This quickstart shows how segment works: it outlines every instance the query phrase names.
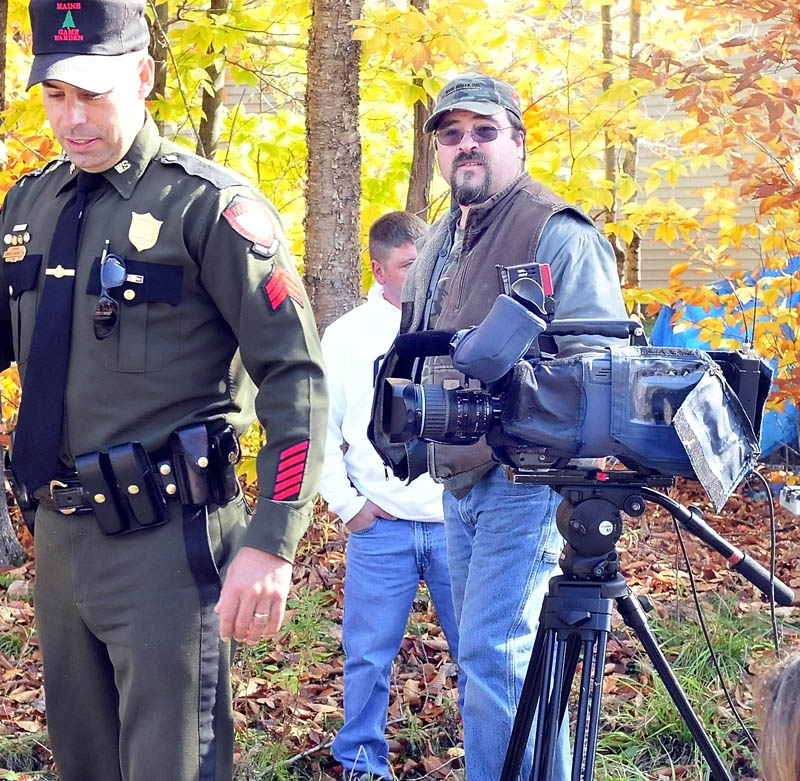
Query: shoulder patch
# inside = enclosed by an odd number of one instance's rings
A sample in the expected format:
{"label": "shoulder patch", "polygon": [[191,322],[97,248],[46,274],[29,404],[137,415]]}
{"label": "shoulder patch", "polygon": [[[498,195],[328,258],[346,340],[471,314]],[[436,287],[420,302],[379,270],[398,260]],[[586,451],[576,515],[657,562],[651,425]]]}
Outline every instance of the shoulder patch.
{"label": "shoulder patch", "polygon": [[159,154],[156,159],[163,164],[170,165],[178,165],[188,174],[202,178],[209,182],[219,189],[235,186],[252,186],[245,179],[217,164],[193,154],[173,151]]}
{"label": "shoulder patch", "polygon": [[276,311],[287,298],[292,298],[302,309],[304,305],[300,285],[290,272],[279,266],[275,265],[263,284],[263,289],[268,303],[273,311]]}
{"label": "shoulder patch", "polygon": [[222,215],[230,225],[237,233],[253,243],[253,248],[257,253],[267,257],[272,257],[277,251],[279,246],[276,227],[271,214],[267,208],[257,200],[236,195],[223,212]]}

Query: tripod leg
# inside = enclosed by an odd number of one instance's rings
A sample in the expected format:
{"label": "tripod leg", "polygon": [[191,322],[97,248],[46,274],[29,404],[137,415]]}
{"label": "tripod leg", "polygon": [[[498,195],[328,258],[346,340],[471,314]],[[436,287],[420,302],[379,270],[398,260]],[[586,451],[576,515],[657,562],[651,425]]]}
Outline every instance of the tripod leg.
{"label": "tripod leg", "polygon": [[625,595],[617,598],[616,603],[625,623],[632,628],[641,643],[696,743],[711,769],[713,778],[717,781],[732,781],[732,778],[697,716],[693,711],[685,694],[662,652],[647,622],[646,615],[639,601],[629,592]]}
{"label": "tripod leg", "polygon": [[554,633],[546,631],[540,617],[539,625],[521,694],[501,774],[500,781],[514,781],[518,776],[525,752],[534,714],[542,694],[543,671],[549,668],[542,659],[547,653],[547,646],[551,646],[554,641]]}
{"label": "tripod leg", "polygon": [[531,781],[549,781],[543,773],[547,760],[544,736],[549,713],[550,693],[552,678],[551,672],[553,668],[557,635],[556,630],[548,629],[546,633],[546,639],[543,656],[543,662],[539,671],[540,680],[537,717],[532,760]]}
{"label": "tripod leg", "polygon": [[[583,653],[583,667],[580,690],[576,708],[576,737],[570,777],[572,781],[592,781],[593,765],[586,765],[586,775],[582,776],[584,744],[590,747],[589,755],[593,758],[594,754],[592,743],[596,738],[599,720],[600,699],[596,691],[602,691],[602,671],[604,667],[605,641],[606,633],[599,632],[600,642],[596,641],[598,630],[591,630],[588,637],[583,633],[584,640],[577,634],[571,634],[565,639],[557,638],[553,662],[551,666],[553,682],[545,713],[540,716],[542,729],[537,731],[531,781],[550,781],[555,770],[558,750],[557,741],[561,729],[568,729],[564,722],[567,702],[578,663]],[[591,715],[587,718],[591,700]],[[598,682],[598,668],[601,676]]]}
{"label": "tripod leg", "polygon": [[[584,653],[584,677],[588,679],[587,671],[591,676],[591,684],[587,681],[587,686],[591,685],[591,709],[587,737],[586,766],[585,781],[592,781],[594,772],[600,711],[602,699],[602,686],[604,671],[608,632],[602,631],[598,633],[596,650],[593,658],[591,653],[593,642],[587,641]],[[573,781],[578,781],[578,777],[573,773]],[[592,665],[585,660],[593,660]],[[584,685],[582,680],[582,690]]]}
{"label": "tripod leg", "polygon": [[549,696],[543,697],[540,703],[540,718],[537,726],[536,745],[540,742],[540,724],[543,728],[544,734],[544,743],[543,761],[541,767],[541,780],[546,781],[551,778],[552,768],[556,747],[556,742],[561,724],[560,711],[560,705],[566,682],[566,689],[571,688],[571,678],[565,681],[565,659],[567,652],[567,639],[557,638],[555,648],[553,664],[546,669],[552,670],[552,680],[548,687],[543,687],[543,693],[547,688]]}
{"label": "tripod leg", "polygon": [[535,712],[536,722],[530,780],[535,781],[549,781],[555,759],[556,744],[564,717],[568,696],[578,656],[572,650],[574,638],[559,640],[555,629],[544,629],[540,623],[507,752],[500,781],[516,781],[525,755]]}

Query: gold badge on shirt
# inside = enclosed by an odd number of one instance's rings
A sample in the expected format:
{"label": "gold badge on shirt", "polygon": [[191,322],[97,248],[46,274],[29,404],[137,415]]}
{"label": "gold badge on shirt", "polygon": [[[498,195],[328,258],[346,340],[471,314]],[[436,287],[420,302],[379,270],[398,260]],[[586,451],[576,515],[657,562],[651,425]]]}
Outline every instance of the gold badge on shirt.
{"label": "gold badge on shirt", "polygon": [[132,211],[129,233],[129,239],[131,243],[137,250],[142,251],[152,248],[156,244],[163,221],[156,220],[150,213],[140,214]]}

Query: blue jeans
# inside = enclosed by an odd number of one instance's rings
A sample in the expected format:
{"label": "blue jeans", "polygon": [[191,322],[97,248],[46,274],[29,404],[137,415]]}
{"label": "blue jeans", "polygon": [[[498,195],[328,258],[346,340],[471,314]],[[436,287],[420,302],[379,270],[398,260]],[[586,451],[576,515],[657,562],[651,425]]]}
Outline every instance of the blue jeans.
{"label": "blue jeans", "polygon": [[453,659],[457,659],[458,637],[448,569],[444,523],[378,519],[366,529],[350,533],[347,548],[343,629],[343,643],[346,656],[344,667],[344,702],[345,720],[333,743],[332,753],[340,764],[359,773],[368,771],[377,776],[392,777],[388,761],[388,745],[385,736],[392,664],[404,637],[410,611],[421,579],[427,584]]}
{"label": "blue jeans", "polygon": [[[493,468],[463,499],[455,499],[448,491],[444,491],[444,510],[454,605],[460,634],[459,669],[464,689],[463,721],[467,776],[468,781],[497,781],[500,777],[518,703],[531,654],[542,603],[551,576],[559,572],[557,560],[564,543],[556,528],[555,512],[561,498],[547,486],[516,485],[508,481],[499,467]],[[551,781],[566,781],[570,775],[568,729],[561,730]],[[527,780],[531,772],[532,746],[529,741],[520,777]]]}

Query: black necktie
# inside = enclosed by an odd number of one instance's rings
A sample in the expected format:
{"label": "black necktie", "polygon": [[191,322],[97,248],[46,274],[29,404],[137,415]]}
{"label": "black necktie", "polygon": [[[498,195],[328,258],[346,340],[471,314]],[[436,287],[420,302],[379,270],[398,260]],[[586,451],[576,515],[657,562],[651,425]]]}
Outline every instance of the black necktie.
{"label": "black necktie", "polygon": [[38,307],[13,447],[13,467],[17,476],[31,492],[52,479],[57,471],[63,421],[65,390],[71,340],[74,280],[81,220],[88,193],[105,182],[103,175],[80,171],[76,179],[78,189],[59,215],[50,248],[42,297]]}

